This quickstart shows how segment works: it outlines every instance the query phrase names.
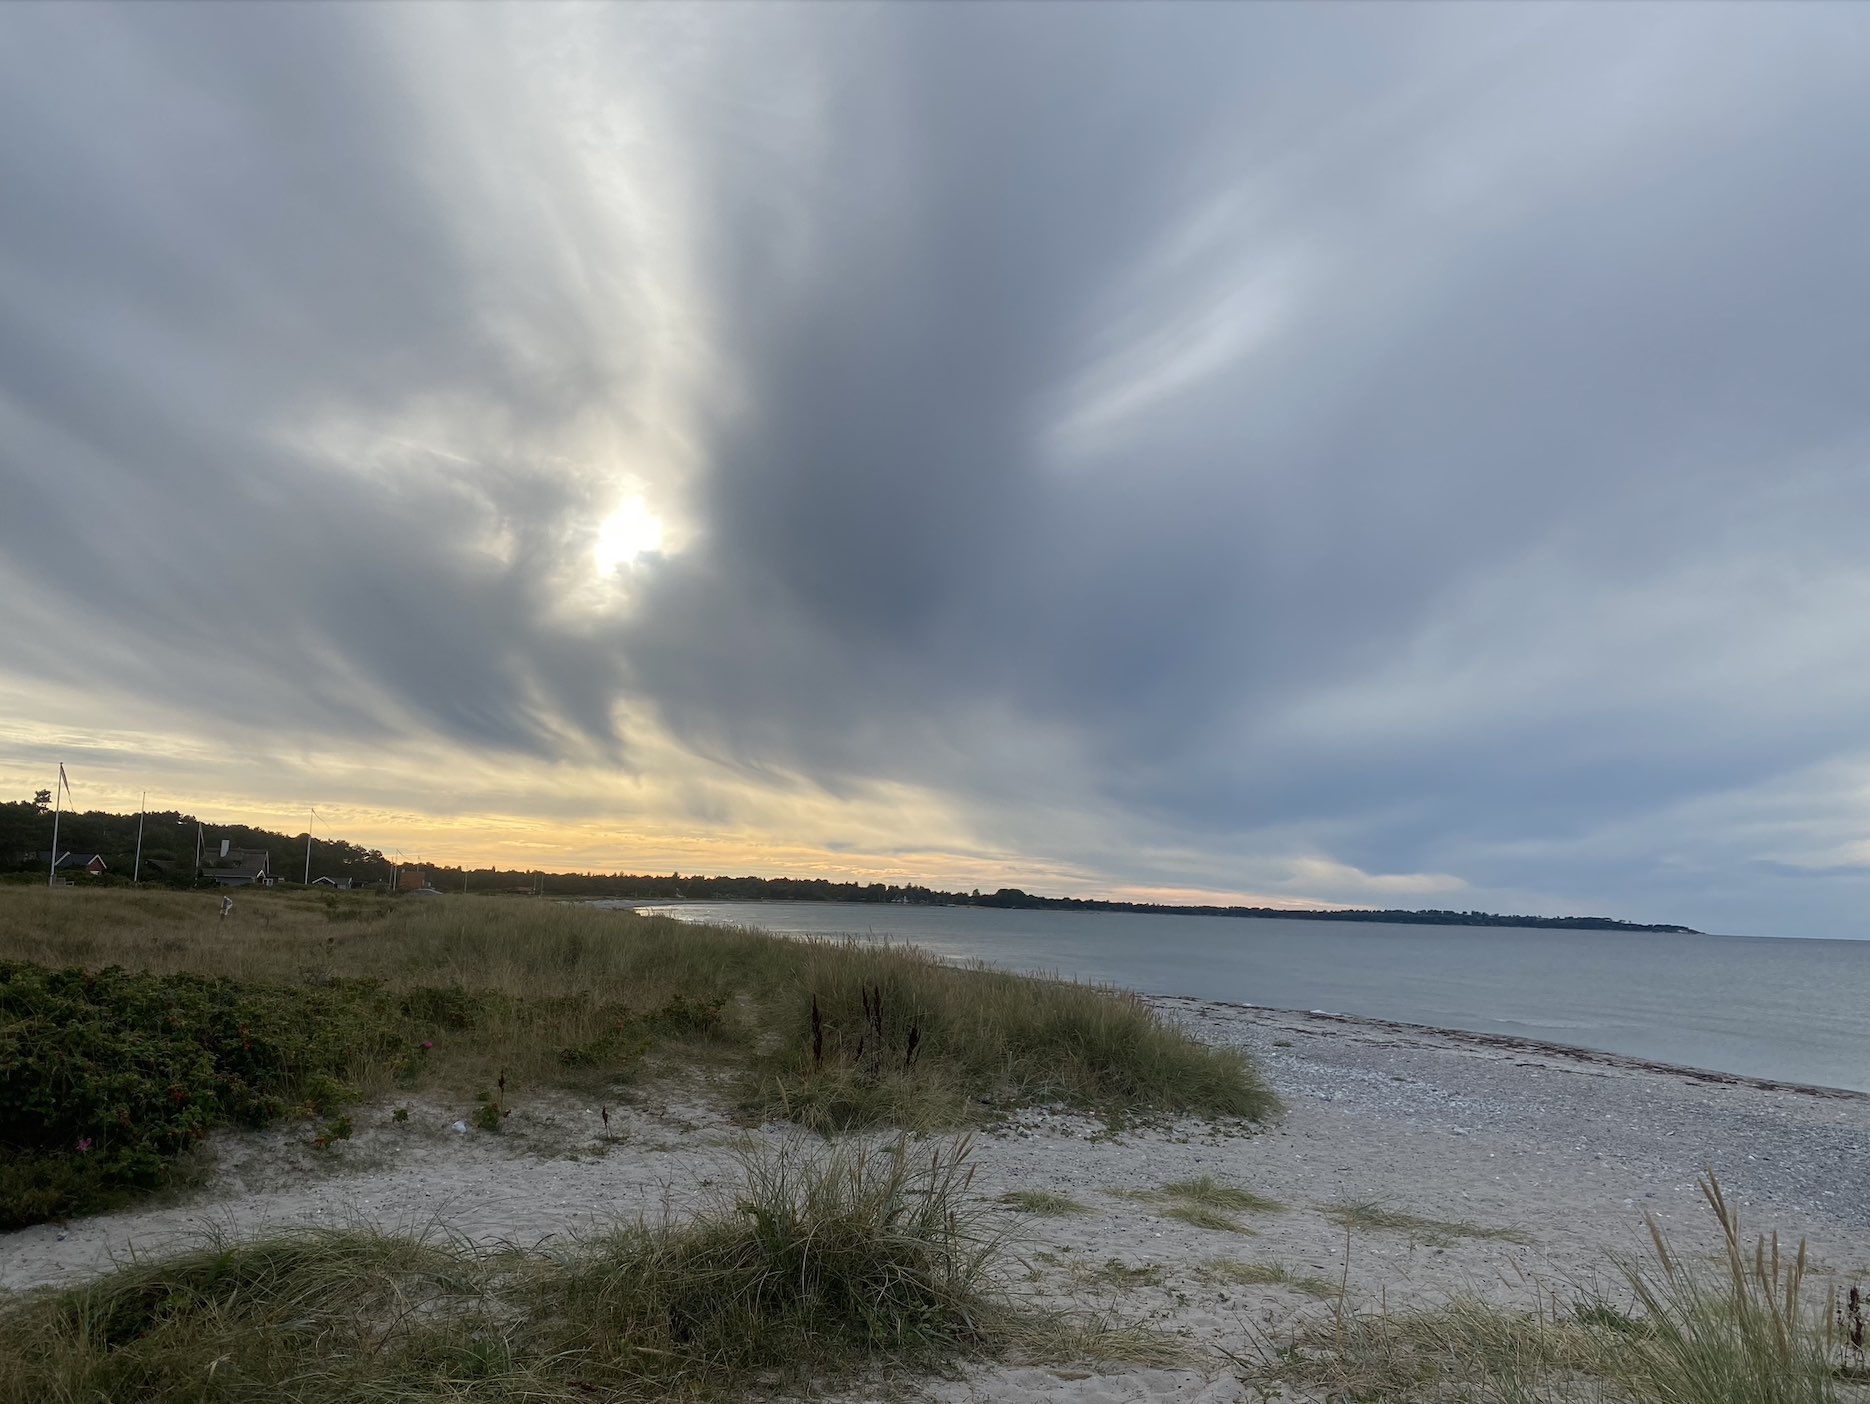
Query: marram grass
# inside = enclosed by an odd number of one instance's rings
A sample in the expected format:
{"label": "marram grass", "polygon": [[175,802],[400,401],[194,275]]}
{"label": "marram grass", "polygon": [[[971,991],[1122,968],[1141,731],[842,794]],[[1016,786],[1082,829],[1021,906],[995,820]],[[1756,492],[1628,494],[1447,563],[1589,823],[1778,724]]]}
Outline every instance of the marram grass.
{"label": "marram grass", "polygon": [[1870,1399],[1870,1377],[1840,1328],[1835,1293],[1811,1300],[1805,1244],[1783,1252],[1776,1236],[1745,1245],[1736,1211],[1711,1172],[1702,1182],[1702,1192],[1721,1229],[1724,1251],[1719,1271],[1701,1270],[1676,1253],[1651,1220],[1652,1257],[1617,1262],[1631,1296],[1622,1305],[1595,1294],[1564,1307],[1555,1299],[1534,1313],[1509,1311],[1465,1295],[1429,1311],[1357,1310],[1340,1287],[1334,1310],[1310,1317],[1285,1341],[1264,1340],[1256,1359],[1238,1358],[1246,1380],[1262,1389],[1295,1388],[1312,1397],[1366,1401],[1473,1401],[1484,1404],[1860,1404]]}
{"label": "marram grass", "polygon": [[[0,1152],[0,1223],[22,1223],[107,1205],[122,1192],[170,1182],[185,1145],[235,1114],[249,1121],[302,1110],[342,1129],[337,1106],[403,1088],[459,1100],[470,1121],[475,1093],[499,1085],[503,1110],[543,1088],[613,1093],[622,1083],[706,1068],[727,1084],[746,1115],[788,1118],[822,1131],[885,1126],[930,1130],[985,1123],[1018,1104],[1053,1103],[1116,1119],[1142,1115],[1264,1119],[1278,1104],[1251,1063],[1237,1052],[1207,1047],[1168,1023],[1145,1001],[1118,990],[945,965],[912,948],[786,938],[524,898],[464,897],[393,901],[367,894],[245,893],[226,923],[212,894],[0,888],[0,960],[23,974],[0,997],[0,1046],[36,1050],[0,1096],[9,1149]],[[201,1016],[185,1028],[159,1017],[144,1033],[136,1021],[177,1001]],[[135,1061],[145,1035],[166,1041],[162,1067]],[[75,1067],[94,1085],[79,1098],[62,1091]],[[118,1151],[148,1147],[157,1160],[126,1160]]]}
{"label": "marram grass", "polygon": [[173,1258],[132,1264],[81,1288],[42,1292],[0,1307],[0,1404],[125,1404],[210,1401],[534,1401],[736,1398],[781,1387],[812,1387],[888,1367],[926,1368],[962,1358],[1037,1351],[1049,1358],[1166,1358],[1165,1343],[1143,1333],[1024,1310],[1001,1295],[991,1274],[1000,1248],[986,1209],[970,1199],[967,1144],[908,1146],[853,1147],[752,1157],[738,1185],[688,1221],[632,1224],[559,1253],[478,1250],[457,1242],[387,1235],[369,1229],[307,1230],[262,1240],[213,1242]]}

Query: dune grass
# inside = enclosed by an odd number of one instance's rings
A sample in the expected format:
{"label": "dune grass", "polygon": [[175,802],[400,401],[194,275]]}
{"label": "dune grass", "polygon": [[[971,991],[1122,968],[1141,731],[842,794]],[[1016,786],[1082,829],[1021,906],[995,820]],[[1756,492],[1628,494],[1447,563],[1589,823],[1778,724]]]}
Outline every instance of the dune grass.
{"label": "dune grass", "polygon": [[[1750,1254],[1744,1245],[1737,1213],[1712,1172],[1701,1183],[1702,1194],[1722,1229],[1723,1269],[1712,1281],[1672,1251],[1653,1218],[1648,1219],[1655,1261],[1620,1264],[1633,1293],[1641,1327],[1626,1346],[1625,1378],[1652,1398],[1690,1404],[1826,1404],[1838,1398],[1839,1366],[1845,1358],[1836,1302],[1808,1303],[1804,1291],[1809,1259],[1803,1239],[1792,1254],[1782,1256],[1778,1236],[1757,1239]],[[1870,1387],[1857,1359],[1859,1384]]]}
{"label": "dune grass", "polygon": [[1340,1285],[1320,1277],[1295,1273],[1283,1264],[1272,1262],[1257,1262],[1232,1259],[1213,1259],[1201,1265],[1200,1272],[1205,1277],[1239,1286],[1278,1285],[1316,1299],[1329,1299],[1339,1294]]}
{"label": "dune grass", "polygon": [[[1278,1106],[1252,1065],[1238,1053],[1206,1047],[1164,1022],[1146,1001],[1116,990],[944,965],[909,947],[801,940],[521,898],[404,899],[295,891],[243,893],[226,923],[212,894],[5,888],[0,893],[0,1016],[0,1062],[25,1070],[0,1087],[0,1223],[16,1224],[102,1206],[113,1194],[170,1179],[189,1142],[227,1119],[258,1121],[290,1110],[328,1118],[333,1140],[344,1130],[336,1107],[401,1088],[458,1100],[477,1125],[474,1096],[500,1085],[500,1110],[544,1088],[610,1093],[632,1080],[710,1071],[748,1117],[790,1119],[823,1132],[892,1125],[921,1131],[981,1123],[1020,1103],[1062,1104],[1113,1118],[1186,1114],[1255,1120]],[[165,1169],[122,1161],[129,1149],[152,1152]],[[177,1026],[164,1011],[185,994],[190,1020]],[[163,1045],[155,1064],[142,1056],[148,1038]],[[72,1095],[72,1069],[88,1079],[82,1096]]]}
{"label": "dune grass", "polygon": [[1445,1245],[1459,1238],[1489,1239],[1527,1245],[1536,1241],[1527,1232],[1516,1228],[1483,1225],[1472,1221],[1439,1220],[1393,1209],[1373,1201],[1347,1201],[1319,1206],[1319,1212],[1346,1229],[1358,1231],[1387,1231],[1407,1233],[1431,1245]]}
{"label": "dune grass", "polygon": [[1089,1208],[1068,1196],[1046,1191],[1014,1191],[1003,1195],[998,1202],[1021,1213],[1047,1217],[1061,1217],[1089,1212]]}
{"label": "dune grass", "polygon": [[1265,1213],[1283,1212],[1287,1207],[1282,1203],[1257,1194],[1240,1186],[1220,1181],[1206,1175],[1164,1185],[1159,1193],[1164,1197],[1187,1204],[1215,1209]]}
{"label": "dune grass", "polygon": [[1163,1210],[1163,1216],[1211,1232],[1223,1232],[1252,1235],[1254,1231],[1235,1218],[1216,1209],[1200,1204],[1177,1204]]}
{"label": "dune grass", "polygon": [[1701,1183],[1704,1196],[1722,1231],[1725,1261],[1719,1273],[1699,1272],[1674,1251],[1651,1219],[1652,1257],[1617,1262],[1631,1296],[1622,1305],[1594,1293],[1562,1307],[1556,1298],[1533,1312],[1507,1311],[1472,1297],[1458,1297],[1431,1311],[1356,1312],[1340,1294],[1335,1312],[1308,1320],[1290,1339],[1264,1348],[1258,1361],[1241,1361],[1248,1381],[1266,1390],[1286,1385],[1331,1398],[1377,1401],[1596,1401],[1600,1404],[1860,1404],[1870,1397],[1870,1377],[1839,1331],[1835,1297],[1814,1303],[1805,1292],[1808,1257],[1804,1245],[1782,1255],[1776,1236],[1745,1247],[1737,1215],[1712,1174]]}
{"label": "dune grass", "polygon": [[1074,1263],[1069,1270],[1072,1280],[1078,1285],[1116,1293],[1128,1293],[1141,1288],[1161,1288],[1168,1282],[1167,1270],[1159,1264],[1130,1264],[1113,1256],[1100,1264]]}
{"label": "dune grass", "polygon": [[809,1382],[813,1387],[884,1366],[917,1366],[1015,1350],[1160,1357],[1158,1342],[1023,1310],[999,1294],[990,1277],[999,1244],[969,1194],[966,1144],[911,1150],[901,1142],[881,1150],[852,1147],[750,1160],[743,1181],[688,1222],[631,1225],[562,1253],[478,1251],[459,1243],[387,1235],[365,1229],[302,1231],[259,1241],[217,1243],[166,1260],[133,1264],[77,1289],[42,1293],[0,1307],[0,1404],[66,1404],[80,1400],[292,1400],[312,1404],[360,1399],[541,1401],[731,1397]]}
{"label": "dune grass", "polygon": [[1233,1216],[1235,1212],[1284,1212],[1286,1205],[1240,1187],[1205,1175],[1168,1184],[1154,1190],[1115,1190],[1110,1192],[1121,1198],[1157,1206],[1164,1216],[1207,1231],[1252,1234],[1253,1230]]}

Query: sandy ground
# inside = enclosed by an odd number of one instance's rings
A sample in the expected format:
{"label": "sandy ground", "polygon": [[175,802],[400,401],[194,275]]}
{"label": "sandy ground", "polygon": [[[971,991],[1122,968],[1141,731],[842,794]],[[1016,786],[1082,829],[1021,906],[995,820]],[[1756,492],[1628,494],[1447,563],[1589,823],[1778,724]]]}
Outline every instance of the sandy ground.
{"label": "sandy ground", "polygon": [[[1461,1292],[1521,1306],[1612,1279],[1607,1255],[1643,1251],[1647,1211],[1687,1250],[1712,1250],[1716,1239],[1694,1177],[1713,1165],[1754,1229],[1809,1235],[1822,1278],[1870,1283],[1870,1096],[1762,1084],[1520,1042],[1325,1016],[1164,999],[1161,1006],[1206,1040],[1251,1048],[1288,1105],[1285,1118],[1255,1135],[1193,1122],[1117,1133],[1078,1117],[1034,1111],[975,1139],[976,1189],[986,1200],[1033,1190],[1070,1197],[1084,1210],[1052,1217],[1005,1210],[1015,1288],[1044,1301],[1107,1312],[1186,1338],[1198,1369],[991,1368],[925,1386],[934,1399],[1227,1400],[1245,1397],[1215,1346],[1244,1355],[1282,1339],[1327,1304],[1288,1285],[1237,1286],[1228,1264],[1276,1265],[1371,1306],[1429,1304]],[[199,1240],[205,1231],[358,1222],[523,1246],[590,1233],[621,1218],[679,1212],[736,1171],[736,1156],[753,1144],[800,1137],[792,1127],[736,1127],[699,1084],[608,1109],[559,1100],[520,1101],[501,1136],[451,1129],[465,1109],[413,1104],[404,1123],[386,1105],[359,1111],[355,1138],[332,1153],[313,1150],[303,1129],[216,1138],[213,1182],[186,1203],[0,1235],[0,1289],[79,1281],[125,1258]],[[1286,1207],[1233,1216],[1239,1228],[1199,1227],[1175,1218],[1161,1186],[1204,1175],[1236,1183]],[[1346,1230],[1328,1211],[1339,1204],[1374,1204],[1428,1221],[1410,1228]]]}

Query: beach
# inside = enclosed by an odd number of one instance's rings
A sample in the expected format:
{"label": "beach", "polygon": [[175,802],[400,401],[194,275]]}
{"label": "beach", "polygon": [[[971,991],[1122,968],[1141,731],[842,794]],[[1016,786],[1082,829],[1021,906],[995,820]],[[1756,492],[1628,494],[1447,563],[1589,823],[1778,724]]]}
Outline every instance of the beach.
{"label": "beach", "polygon": [[[1609,1281],[1611,1257],[1646,1251],[1645,1214],[1691,1254],[1719,1242],[1695,1178],[1712,1167],[1741,1211],[1744,1230],[1809,1238],[1820,1285],[1870,1282],[1870,1096],[1742,1079],[1497,1037],[1185,999],[1160,999],[1157,1006],[1206,1042],[1249,1049],[1285,1103],[1285,1114],[1259,1131],[1192,1120],[1117,1128],[1080,1116],[1031,1108],[973,1136],[974,1193],[1000,1208],[1009,1242],[1008,1286],[1041,1302],[1138,1320],[1188,1343],[1189,1358],[1178,1370],[1063,1360],[980,1368],[925,1386],[940,1398],[1229,1398],[1238,1387],[1230,1359],[1268,1347],[1332,1308],[1320,1283],[1362,1307],[1431,1307],[1466,1293],[1503,1306],[1532,1307]],[[638,1216],[681,1215],[734,1178],[739,1156],[757,1145],[811,1141],[793,1125],[739,1126],[701,1078],[656,1086],[628,1105],[588,1106],[559,1094],[518,1095],[505,1133],[455,1132],[456,1111],[404,1101],[359,1108],[355,1136],[335,1154],[311,1148],[304,1127],[215,1134],[211,1183],[182,1202],[28,1228],[0,1239],[0,1286],[13,1291],[85,1280],[132,1254],[154,1254],[218,1232],[242,1235],[307,1223],[455,1234],[484,1245],[551,1246]],[[1225,1212],[1234,1227],[1188,1221],[1162,1187],[1206,1176],[1282,1206]],[[1001,1204],[1006,1196],[1060,1196],[1080,1209],[1044,1215]],[[1271,1268],[1304,1285],[1241,1282],[1240,1263]]]}

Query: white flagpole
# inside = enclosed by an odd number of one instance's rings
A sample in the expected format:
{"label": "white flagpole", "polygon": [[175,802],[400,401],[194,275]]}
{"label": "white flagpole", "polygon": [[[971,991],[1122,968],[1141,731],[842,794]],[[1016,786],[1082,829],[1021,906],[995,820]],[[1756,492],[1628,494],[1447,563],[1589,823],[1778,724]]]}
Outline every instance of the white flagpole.
{"label": "white flagpole", "polygon": [[139,819],[139,824],[135,858],[133,862],[133,885],[137,885],[140,880],[140,853],[143,839],[144,823],[146,815],[146,801],[147,795],[144,791],[140,800]]}
{"label": "white flagpole", "polygon": [[315,825],[317,819],[315,808],[308,807],[310,815],[310,823],[308,823],[308,832],[306,852],[304,885],[309,886],[310,880],[309,872],[310,868],[312,851],[312,825]]}
{"label": "white flagpole", "polygon": [[[62,798],[59,785],[54,786],[55,807],[55,816],[48,876],[48,888],[55,886],[58,855],[58,841],[59,815]],[[60,763],[60,779],[63,780],[63,767]]]}
{"label": "white flagpole", "polygon": [[55,800],[55,817],[52,841],[52,850],[48,875],[48,888],[56,886],[56,870],[60,856],[58,848],[58,836],[60,812],[63,797],[69,794],[69,785],[62,762],[58,766],[58,783],[54,790]]}

